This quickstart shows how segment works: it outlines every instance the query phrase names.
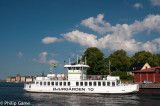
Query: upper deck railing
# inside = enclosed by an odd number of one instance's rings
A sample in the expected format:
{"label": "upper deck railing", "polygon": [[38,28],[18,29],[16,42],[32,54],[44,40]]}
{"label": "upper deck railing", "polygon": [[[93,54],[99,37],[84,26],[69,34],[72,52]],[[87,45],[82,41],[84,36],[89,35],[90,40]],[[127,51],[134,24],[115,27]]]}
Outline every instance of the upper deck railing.
{"label": "upper deck railing", "polygon": [[[83,79],[80,80],[106,80],[107,79],[107,75],[85,75],[87,76],[82,76]],[[44,80],[46,79],[47,81],[47,79],[52,80],[68,80],[68,76],[59,77],[55,76],[56,77],[41,77],[43,81]]]}
{"label": "upper deck railing", "polygon": [[83,80],[106,80],[107,79],[107,75],[86,75],[86,79]]}

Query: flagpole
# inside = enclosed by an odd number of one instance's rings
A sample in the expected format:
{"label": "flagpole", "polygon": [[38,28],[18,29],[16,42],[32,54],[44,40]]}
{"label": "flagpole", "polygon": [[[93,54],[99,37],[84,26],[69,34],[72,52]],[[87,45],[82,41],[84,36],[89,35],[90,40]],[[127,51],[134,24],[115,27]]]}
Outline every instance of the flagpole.
{"label": "flagpole", "polygon": [[52,69],[50,65],[50,75],[52,73]]}
{"label": "flagpole", "polygon": [[56,64],[53,64],[52,62],[52,72],[55,67],[56,69]]}
{"label": "flagpole", "polygon": [[52,72],[53,74],[53,69],[54,67],[52,65]]}

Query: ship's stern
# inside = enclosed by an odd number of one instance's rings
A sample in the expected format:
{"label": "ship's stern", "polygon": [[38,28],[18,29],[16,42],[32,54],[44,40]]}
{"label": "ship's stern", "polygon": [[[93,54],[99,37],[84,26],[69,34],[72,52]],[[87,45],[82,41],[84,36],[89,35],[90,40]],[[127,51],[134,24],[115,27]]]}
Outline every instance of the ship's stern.
{"label": "ship's stern", "polygon": [[139,84],[133,84],[131,88],[134,94],[135,93],[139,92]]}

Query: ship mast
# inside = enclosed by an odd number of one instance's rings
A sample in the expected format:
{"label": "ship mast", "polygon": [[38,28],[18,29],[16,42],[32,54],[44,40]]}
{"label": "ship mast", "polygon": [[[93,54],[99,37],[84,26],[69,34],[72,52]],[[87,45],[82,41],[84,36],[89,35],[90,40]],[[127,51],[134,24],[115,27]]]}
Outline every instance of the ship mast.
{"label": "ship mast", "polygon": [[78,63],[78,54],[77,56],[77,65]]}
{"label": "ship mast", "polygon": [[[64,77],[66,78],[66,68],[64,66]],[[65,59],[64,61],[64,65],[65,65]]]}

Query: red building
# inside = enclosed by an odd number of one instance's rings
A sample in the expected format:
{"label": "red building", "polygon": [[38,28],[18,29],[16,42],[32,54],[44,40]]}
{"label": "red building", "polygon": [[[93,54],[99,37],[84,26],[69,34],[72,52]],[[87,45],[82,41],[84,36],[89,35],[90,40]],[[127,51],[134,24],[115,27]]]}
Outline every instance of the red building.
{"label": "red building", "polygon": [[146,69],[136,71],[132,72],[134,73],[134,82],[143,82],[144,80],[148,80],[154,82],[160,82],[160,66],[158,67],[154,67]]}

